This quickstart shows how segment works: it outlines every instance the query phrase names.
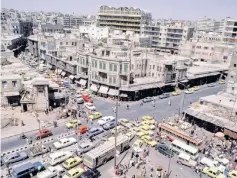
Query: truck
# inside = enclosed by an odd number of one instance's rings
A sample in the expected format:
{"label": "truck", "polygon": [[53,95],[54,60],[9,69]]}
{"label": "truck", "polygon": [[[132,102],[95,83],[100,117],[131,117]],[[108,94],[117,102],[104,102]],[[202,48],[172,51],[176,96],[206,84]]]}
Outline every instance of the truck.
{"label": "truck", "polygon": [[64,172],[65,172],[64,168],[62,166],[59,165],[55,166],[54,167],[52,166],[48,167],[48,169],[42,172],[37,174],[37,178],[52,178],[60,175]]}
{"label": "truck", "polygon": [[33,157],[44,154],[50,151],[49,150],[48,148],[47,148],[43,145],[35,145],[37,146],[30,147],[29,152],[31,157],[32,156]]}

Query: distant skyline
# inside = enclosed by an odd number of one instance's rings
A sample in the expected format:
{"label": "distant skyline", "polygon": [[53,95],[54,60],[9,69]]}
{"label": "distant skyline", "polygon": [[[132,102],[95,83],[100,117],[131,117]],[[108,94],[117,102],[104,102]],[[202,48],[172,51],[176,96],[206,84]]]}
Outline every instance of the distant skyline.
{"label": "distant skyline", "polygon": [[58,12],[71,14],[74,13],[80,15],[96,15],[101,5],[106,5],[116,7],[134,7],[144,9],[151,12],[154,19],[166,19],[170,18],[180,20],[196,20],[201,17],[205,16],[210,18],[219,19],[227,17],[237,18],[237,0],[82,0],[20,0],[1,0],[1,8],[12,8],[17,10],[32,11]]}

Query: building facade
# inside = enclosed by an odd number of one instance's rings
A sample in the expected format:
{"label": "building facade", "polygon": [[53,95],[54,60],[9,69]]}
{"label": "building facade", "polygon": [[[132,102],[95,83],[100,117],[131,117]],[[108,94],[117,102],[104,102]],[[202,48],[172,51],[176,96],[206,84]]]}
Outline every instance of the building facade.
{"label": "building facade", "polygon": [[234,50],[232,56],[231,61],[229,69],[229,73],[227,81],[227,86],[226,90],[228,94],[229,93],[235,95],[235,101],[237,98],[237,50]]}
{"label": "building facade", "polygon": [[152,19],[151,13],[145,11],[140,9],[131,7],[132,8],[124,7],[120,7],[118,8],[106,6],[101,6],[97,15],[97,21],[99,26],[107,26],[111,27],[111,26],[116,29],[121,30],[124,32],[129,31],[134,31],[134,32],[139,34],[141,29],[141,25],[144,24],[149,24],[151,21],[151,17]]}
{"label": "building facade", "polygon": [[223,42],[229,43],[232,43],[237,44],[237,19],[230,18],[226,18],[224,23],[223,34],[222,32]]}

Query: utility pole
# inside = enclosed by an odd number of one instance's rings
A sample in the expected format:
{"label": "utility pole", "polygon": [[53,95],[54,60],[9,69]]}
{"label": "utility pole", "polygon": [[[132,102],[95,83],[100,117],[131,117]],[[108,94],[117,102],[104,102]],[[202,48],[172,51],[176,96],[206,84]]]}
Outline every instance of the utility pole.
{"label": "utility pole", "polygon": [[[37,118],[38,123],[39,127],[40,141],[40,143],[42,151],[43,151],[43,146],[41,140],[41,127],[40,123],[41,121]],[[43,159],[43,155],[42,153],[42,157]]]}
{"label": "utility pole", "polygon": [[[118,77],[119,84],[117,96],[116,106],[115,121],[115,140],[114,155],[114,170],[116,170],[117,160],[117,156],[116,158],[117,152],[117,148],[116,150],[117,144],[117,133],[118,117],[118,110],[120,95],[119,96],[121,84],[120,75],[121,70],[118,74],[119,79]],[[119,68],[120,70],[120,67]]]}

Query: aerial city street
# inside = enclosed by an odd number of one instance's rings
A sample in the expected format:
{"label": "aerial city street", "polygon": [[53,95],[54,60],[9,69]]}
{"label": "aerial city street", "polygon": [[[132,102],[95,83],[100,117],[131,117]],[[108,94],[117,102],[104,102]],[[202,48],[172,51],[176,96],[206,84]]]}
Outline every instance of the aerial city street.
{"label": "aerial city street", "polygon": [[[185,6],[181,1],[154,1],[149,2],[137,1],[133,6],[125,1],[94,1],[82,2],[71,0],[46,1],[14,0],[3,0],[1,14],[1,178],[28,178],[32,177],[41,178],[195,178],[237,178],[237,13],[235,0],[222,1],[216,0],[186,2]],[[177,7],[172,11],[167,7]]]}

